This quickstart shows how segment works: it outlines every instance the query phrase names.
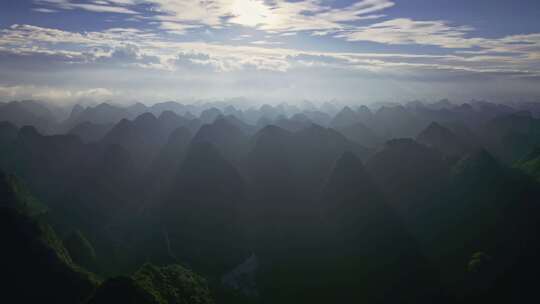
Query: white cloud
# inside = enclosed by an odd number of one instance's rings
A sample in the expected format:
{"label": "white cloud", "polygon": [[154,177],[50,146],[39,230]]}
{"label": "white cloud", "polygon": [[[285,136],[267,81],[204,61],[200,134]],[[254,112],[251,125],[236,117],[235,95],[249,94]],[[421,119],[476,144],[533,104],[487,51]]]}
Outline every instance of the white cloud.
{"label": "white cloud", "polygon": [[284,43],[282,42],[274,41],[260,40],[256,40],[258,41],[254,41],[250,42],[250,44],[259,45],[280,45]]}
{"label": "white cloud", "polygon": [[[330,31],[343,30],[349,28],[352,22],[371,19],[375,19],[385,16],[377,13],[387,8],[394,6],[394,2],[389,0],[362,0],[341,8],[333,8],[320,0],[303,0],[299,1],[277,0],[207,0],[203,1],[183,0],[132,0],[90,1],[90,3],[82,3],[71,0],[37,0],[33,2],[42,7],[37,9],[52,9],[73,10],[77,9],[95,12],[128,14],[135,15],[141,19],[160,22],[162,29],[173,32],[180,32],[194,28],[194,25],[222,28],[226,26],[236,25],[254,28],[274,33],[283,32],[310,31]],[[139,4],[145,4],[150,6],[150,10],[143,11]]]}
{"label": "white cloud", "polygon": [[[482,55],[497,54],[511,54],[506,57],[490,57],[486,56],[475,57],[473,61],[490,61],[495,59],[515,62],[531,63],[529,59],[537,58],[540,53],[540,33],[521,35],[514,35],[498,38],[467,37],[472,35],[474,28],[466,26],[453,26],[443,21],[420,21],[404,18],[398,18],[342,32],[336,35],[337,38],[343,38],[349,41],[366,41],[386,44],[407,45],[430,45],[448,49],[469,49],[476,48],[476,50],[457,50],[456,54]],[[472,61],[470,58],[464,61]]]}
{"label": "white cloud", "polygon": [[32,11],[43,13],[55,13],[59,11],[56,10],[44,8],[35,8],[31,10],[34,10]]}
{"label": "white cloud", "polygon": [[[406,67],[412,69],[435,68],[441,70],[461,70],[470,72],[487,73],[506,70],[510,72],[519,71],[523,73],[536,74],[540,71],[538,63],[538,46],[540,35],[525,35],[505,37],[500,39],[474,39],[475,43],[463,44],[470,46],[481,46],[492,51],[492,55],[485,53],[445,55],[397,54],[374,54],[306,51],[277,47],[280,41],[257,40],[249,42],[250,46],[246,45],[230,45],[201,42],[181,42],[165,38],[152,32],[129,28],[113,28],[100,32],[91,32],[79,33],[27,25],[15,25],[0,31],[0,51],[27,56],[37,55],[56,56],[53,58],[64,58],[65,63],[86,64],[105,62],[125,66],[132,66],[173,71],[178,66],[172,63],[180,53],[206,54],[209,58],[202,60],[192,60],[191,64],[209,67],[216,71],[226,72],[244,70],[270,70],[279,72],[288,71],[296,65],[330,65],[324,60],[315,60],[315,56],[308,60],[293,61],[289,59],[299,55],[322,56],[339,59],[331,64],[335,68],[355,70],[360,69],[387,68],[389,73],[391,67]],[[430,38],[409,38],[397,37],[391,43]],[[453,45],[457,42],[448,42],[449,37],[436,40]],[[383,41],[390,39],[377,37]],[[522,52],[518,57],[515,52]]]}
{"label": "white cloud", "polygon": [[171,33],[178,34],[182,34],[180,35],[186,34],[188,30],[196,28],[200,28],[200,25],[183,24],[183,23],[170,22],[166,21],[167,22],[161,22],[159,28]]}
{"label": "white cloud", "polygon": [[469,48],[475,45],[476,40],[465,38],[466,33],[472,31],[472,28],[465,26],[453,27],[442,21],[418,21],[405,18],[399,18],[386,21],[344,32],[335,37],[344,38],[349,41],[368,41],[389,44],[410,44],[433,45],[448,48]]}
{"label": "white cloud", "polygon": [[41,6],[46,6],[64,10],[83,10],[93,12],[102,13],[133,14],[138,14],[137,12],[128,8],[122,5],[132,5],[135,3],[129,0],[123,1],[90,1],[90,3],[81,3],[70,0],[35,0],[34,3]]}

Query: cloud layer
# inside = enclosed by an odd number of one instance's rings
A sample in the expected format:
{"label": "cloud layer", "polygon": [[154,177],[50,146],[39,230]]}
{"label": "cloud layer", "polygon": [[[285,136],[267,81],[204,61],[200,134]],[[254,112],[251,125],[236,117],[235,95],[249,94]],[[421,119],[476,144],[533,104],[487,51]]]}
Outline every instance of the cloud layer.
{"label": "cloud layer", "polygon": [[[480,89],[490,93],[484,95],[510,96],[517,91],[520,98],[538,96],[539,90],[529,85],[540,78],[540,33],[511,34],[485,38],[473,26],[442,20],[418,20],[404,16],[387,15],[389,10],[398,8],[399,4],[388,0],[368,0],[347,2],[337,6],[332,1],[312,0],[295,1],[277,0],[211,0],[199,1],[177,0],[34,0],[33,12],[47,18],[68,14],[87,13],[106,20],[112,16],[123,22],[112,23],[101,30],[81,31],[28,24],[14,24],[0,30],[0,97],[13,98],[20,95],[24,88],[38,96],[62,96],[66,98],[82,98],[89,92],[102,92],[91,96],[136,96],[145,88],[168,93],[152,95],[167,98],[189,94],[208,94],[204,87],[212,87],[215,97],[225,94],[285,98],[292,96],[306,98],[356,98],[361,86],[371,93],[360,98],[388,98],[388,91],[380,94],[375,91],[392,85],[391,95],[402,96],[406,90],[411,98],[445,95],[440,83],[449,88],[475,83],[478,89],[470,88],[469,95],[480,94]],[[495,81],[504,85],[506,91],[488,86]],[[433,83],[439,83],[439,93],[435,93]],[[45,71],[51,73],[49,77],[39,76]],[[59,91],[62,85],[65,94],[50,93]],[[321,86],[320,90],[312,90],[309,86]],[[67,77],[71,80],[62,82],[60,77]],[[407,89],[420,85],[423,89]]]}

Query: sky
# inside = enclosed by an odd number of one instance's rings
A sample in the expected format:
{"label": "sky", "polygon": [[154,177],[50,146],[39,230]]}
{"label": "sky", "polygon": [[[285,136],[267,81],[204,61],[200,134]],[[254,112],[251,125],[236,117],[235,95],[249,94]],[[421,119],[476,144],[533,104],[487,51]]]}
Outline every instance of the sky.
{"label": "sky", "polygon": [[170,100],[182,101],[213,100],[241,97],[256,102],[338,101],[353,104],[418,100],[432,101],[445,98],[457,101],[480,99],[499,102],[514,101],[540,101],[540,1],[534,0],[251,0],[1,0],[0,5],[0,101],[31,99],[63,104],[104,102],[129,103],[137,101],[149,104]]}

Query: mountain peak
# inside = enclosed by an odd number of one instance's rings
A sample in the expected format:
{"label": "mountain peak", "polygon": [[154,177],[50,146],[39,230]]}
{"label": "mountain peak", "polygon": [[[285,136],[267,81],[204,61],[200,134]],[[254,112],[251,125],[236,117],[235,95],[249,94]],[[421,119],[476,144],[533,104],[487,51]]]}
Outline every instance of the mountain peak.
{"label": "mountain peak", "polygon": [[151,124],[157,122],[157,118],[151,113],[147,112],[135,117],[137,118],[133,121],[137,124],[146,125]]}

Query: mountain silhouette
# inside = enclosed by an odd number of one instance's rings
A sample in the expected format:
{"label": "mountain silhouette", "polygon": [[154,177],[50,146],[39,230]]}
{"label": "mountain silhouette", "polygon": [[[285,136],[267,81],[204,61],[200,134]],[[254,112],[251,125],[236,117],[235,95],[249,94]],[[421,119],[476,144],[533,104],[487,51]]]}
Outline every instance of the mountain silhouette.
{"label": "mountain silhouette", "polygon": [[406,217],[412,217],[421,205],[425,204],[429,204],[430,197],[437,194],[438,190],[445,185],[449,175],[450,169],[448,165],[444,160],[441,154],[410,139],[397,139],[388,142],[384,148],[369,159],[366,165],[367,169],[370,174],[388,197],[390,204],[397,208],[398,212]]}
{"label": "mountain silhouette", "polygon": [[464,140],[460,139],[456,134],[449,129],[439,124],[440,123],[433,122],[424,130],[417,136],[416,140],[421,143],[429,147],[433,148],[450,157],[458,157],[462,156],[472,149],[470,148]]}
{"label": "mountain silhouette", "polygon": [[97,124],[89,122],[85,122],[80,124],[79,124],[74,127],[67,132],[69,134],[75,135],[79,137],[83,142],[87,143],[100,141],[112,128],[114,126],[110,124]]}
{"label": "mountain silhouette", "polygon": [[179,259],[186,262],[196,269],[204,273],[222,273],[240,262],[247,254],[243,248],[246,244],[240,229],[241,223],[239,216],[239,208],[243,205],[244,195],[244,182],[237,170],[226,160],[221,156],[217,149],[208,143],[193,143],[189,149],[185,159],[171,188],[170,193],[163,204],[162,215],[164,226],[168,233],[172,249]]}

